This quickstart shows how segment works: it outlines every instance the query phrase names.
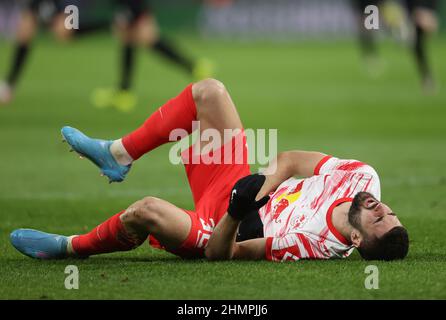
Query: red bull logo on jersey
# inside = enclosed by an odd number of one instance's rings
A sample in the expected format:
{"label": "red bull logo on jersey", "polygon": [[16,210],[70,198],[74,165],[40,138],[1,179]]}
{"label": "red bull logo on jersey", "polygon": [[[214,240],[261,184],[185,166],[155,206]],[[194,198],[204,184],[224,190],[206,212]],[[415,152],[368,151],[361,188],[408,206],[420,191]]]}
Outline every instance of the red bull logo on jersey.
{"label": "red bull logo on jersey", "polygon": [[277,221],[278,218],[283,211],[289,206],[300,198],[303,182],[302,180],[295,188],[288,192],[286,191],[274,198],[272,203],[274,215],[273,216],[273,220]]}

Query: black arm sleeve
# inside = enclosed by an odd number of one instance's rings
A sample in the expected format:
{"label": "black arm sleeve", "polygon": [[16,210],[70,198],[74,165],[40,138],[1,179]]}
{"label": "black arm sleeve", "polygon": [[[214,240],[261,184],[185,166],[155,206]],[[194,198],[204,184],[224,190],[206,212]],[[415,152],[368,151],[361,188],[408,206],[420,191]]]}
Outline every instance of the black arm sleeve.
{"label": "black arm sleeve", "polygon": [[257,211],[252,211],[240,224],[239,228],[237,233],[236,242],[239,242],[251,239],[260,238],[264,236],[263,228],[263,224]]}

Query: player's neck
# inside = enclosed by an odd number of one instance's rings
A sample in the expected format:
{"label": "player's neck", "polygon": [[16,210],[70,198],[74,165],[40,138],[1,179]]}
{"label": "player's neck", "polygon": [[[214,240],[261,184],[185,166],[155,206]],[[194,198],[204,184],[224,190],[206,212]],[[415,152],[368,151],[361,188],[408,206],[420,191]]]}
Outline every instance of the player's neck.
{"label": "player's neck", "polygon": [[343,237],[350,243],[351,235],[351,233],[353,229],[348,220],[348,212],[351,205],[351,202],[344,202],[338,206],[333,209],[332,220],[332,222],[334,226]]}

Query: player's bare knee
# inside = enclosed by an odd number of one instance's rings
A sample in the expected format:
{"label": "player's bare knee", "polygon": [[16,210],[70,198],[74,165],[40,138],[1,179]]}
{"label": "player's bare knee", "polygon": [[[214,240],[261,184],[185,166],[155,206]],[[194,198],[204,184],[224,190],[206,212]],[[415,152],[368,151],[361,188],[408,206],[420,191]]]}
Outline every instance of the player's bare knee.
{"label": "player's bare knee", "polygon": [[160,36],[159,31],[158,25],[155,18],[150,15],[143,15],[135,22],[133,27],[134,31],[134,39],[137,44],[143,46],[152,46],[158,41]]}
{"label": "player's bare knee", "polygon": [[73,34],[73,30],[67,29],[65,26],[65,15],[63,14],[58,14],[54,19],[51,28],[55,37],[57,40],[62,42],[67,41],[71,38]]}
{"label": "player's bare knee", "polygon": [[37,21],[33,14],[30,12],[25,12],[22,14],[22,18],[19,23],[16,34],[17,39],[19,43],[24,44],[22,43],[27,43],[31,41],[35,35],[37,26]]}
{"label": "player's bare knee", "polygon": [[[210,78],[198,82],[193,85],[192,91],[194,100],[202,105],[206,105],[206,102],[213,102],[227,95],[226,89],[223,83],[215,79]],[[211,105],[213,104],[208,104]]]}
{"label": "player's bare knee", "polygon": [[146,197],[141,201],[141,205],[139,207],[135,212],[135,217],[141,224],[153,226],[158,225],[161,218],[160,213],[160,199],[153,197]]}
{"label": "player's bare knee", "polygon": [[153,219],[152,213],[142,208],[137,208],[129,211],[125,213],[121,216],[121,220],[124,225],[129,226],[132,228],[140,229],[140,227],[142,227],[147,228],[147,229],[155,224],[155,219]]}
{"label": "player's bare knee", "polygon": [[416,25],[421,28],[424,32],[429,33],[433,33],[437,31],[438,29],[438,22],[437,18],[435,14],[436,13],[431,10],[427,9],[416,9],[414,13],[414,17]]}
{"label": "player's bare knee", "polygon": [[121,221],[125,224],[132,225],[136,225],[153,226],[158,224],[160,219],[159,209],[159,205],[160,199],[153,197],[147,197],[132,205],[125,211],[121,217]]}

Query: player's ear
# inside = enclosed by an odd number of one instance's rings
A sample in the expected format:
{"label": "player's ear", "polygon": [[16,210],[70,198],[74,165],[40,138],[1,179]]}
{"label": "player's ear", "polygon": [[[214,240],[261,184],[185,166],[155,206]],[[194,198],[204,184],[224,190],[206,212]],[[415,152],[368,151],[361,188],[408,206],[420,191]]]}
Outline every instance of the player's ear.
{"label": "player's ear", "polygon": [[363,237],[359,230],[358,230],[355,228],[353,228],[353,229],[350,236],[351,239],[350,239],[354,247],[358,248],[361,244],[363,240]]}

